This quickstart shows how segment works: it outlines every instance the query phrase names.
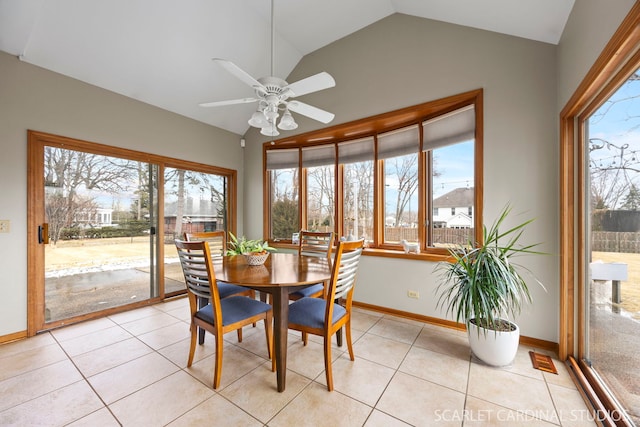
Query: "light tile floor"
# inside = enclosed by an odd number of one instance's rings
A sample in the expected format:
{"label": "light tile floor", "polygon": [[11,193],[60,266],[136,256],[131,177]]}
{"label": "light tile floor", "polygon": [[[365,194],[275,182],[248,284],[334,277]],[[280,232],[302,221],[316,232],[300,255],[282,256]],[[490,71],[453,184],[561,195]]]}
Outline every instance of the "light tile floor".
{"label": "light tile floor", "polygon": [[520,348],[515,362],[507,368],[490,368],[471,357],[465,333],[355,308],[352,325],[356,361],[351,363],[345,348],[333,347],[334,393],[326,390],[321,339],[311,336],[308,346],[302,346],[299,333],[289,333],[287,385],[285,393],[277,393],[275,375],[267,358],[263,326],[245,328],[243,342],[238,344],[235,332],[226,335],[221,386],[216,392],[211,387],[213,372],[213,339],[209,334],[204,345],[198,347],[192,367],[186,368],[189,340],[187,299],[180,299],[63,328],[28,339],[0,346],[0,425],[105,426],[188,426],[202,423],[218,426],[471,426],[570,426],[595,425],[563,363],[555,361],[559,376],[532,369],[528,354],[529,348]]}

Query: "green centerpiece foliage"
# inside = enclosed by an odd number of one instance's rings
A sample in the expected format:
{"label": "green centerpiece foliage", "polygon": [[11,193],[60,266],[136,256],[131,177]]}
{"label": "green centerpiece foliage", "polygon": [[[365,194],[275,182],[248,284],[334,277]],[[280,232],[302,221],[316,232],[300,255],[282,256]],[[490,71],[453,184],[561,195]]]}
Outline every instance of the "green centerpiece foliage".
{"label": "green centerpiece foliage", "polygon": [[230,239],[226,254],[228,255],[251,254],[263,254],[267,252],[273,252],[277,250],[269,245],[267,241],[259,240],[247,240],[243,235],[239,240],[234,234],[229,232]]}

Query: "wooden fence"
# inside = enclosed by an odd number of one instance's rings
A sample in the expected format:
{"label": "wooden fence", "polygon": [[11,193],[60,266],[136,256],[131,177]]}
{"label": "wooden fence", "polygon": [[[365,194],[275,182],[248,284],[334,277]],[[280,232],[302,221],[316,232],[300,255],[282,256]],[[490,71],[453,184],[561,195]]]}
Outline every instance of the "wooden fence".
{"label": "wooden fence", "polygon": [[[464,245],[468,242],[469,238],[473,238],[474,229],[437,228],[433,230],[433,241],[439,244],[445,244]],[[397,242],[402,240],[406,240],[410,242],[414,242],[418,240],[418,228],[396,227],[385,227],[385,240],[391,242]]]}
{"label": "wooden fence", "polygon": [[636,253],[640,253],[640,232],[624,232],[602,231],[593,231],[591,237],[591,250],[598,252]]}

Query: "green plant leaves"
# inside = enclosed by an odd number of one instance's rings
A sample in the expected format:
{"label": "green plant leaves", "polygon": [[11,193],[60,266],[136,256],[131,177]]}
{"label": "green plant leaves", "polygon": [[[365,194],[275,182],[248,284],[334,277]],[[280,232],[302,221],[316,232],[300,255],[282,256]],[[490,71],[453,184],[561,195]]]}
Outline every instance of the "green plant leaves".
{"label": "green plant leaves", "polygon": [[[502,316],[517,316],[521,311],[523,304],[532,302],[528,286],[519,270],[528,270],[524,267],[513,262],[514,257],[524,254],[543,254],[533,250],[539,243],[523,246],[518,244],[524,230],[533,220],[528,220],[505,231],[500,231],[501,226],[511,210],[508,204],[496,220],[489,228],[483,226],[483,243],[475,248],[471,241],[468,246],[451,248],[449,252],[454,261],[439,263],[435,269],[441,273],[442,282],[435,291],[439,294],[437,306],[444,309],[446,313],[454,315],[457,322],[467,322],[474,317],[478,325],[488,329],[497,330],[502,324]],[[536,278],[538,284],[542,285]]]}
{"label": "green plant leaves", "polygon": [[259,253],[264,251],[273,252],[277,250],[269,245],[267,241],[257,240],[247,240],[243,235],[239,240],[233,233],[229,232],[230,240],[228,244],[227,255],[234,255],[257,252]]}

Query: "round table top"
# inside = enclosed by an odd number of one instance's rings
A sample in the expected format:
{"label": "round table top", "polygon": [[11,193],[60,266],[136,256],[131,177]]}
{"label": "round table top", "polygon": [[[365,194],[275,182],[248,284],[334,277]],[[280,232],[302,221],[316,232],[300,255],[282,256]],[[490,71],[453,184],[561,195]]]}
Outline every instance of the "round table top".
{"label": "round table top", "polygon": [[290,286],[316,284],[331,278],[331,271],[329,263],[326,258],[307,256],[289,253],[277,253],[271,253],[263,265],[253,266],[247,264],[244,257],[240,255],[222,257],[222,260],[214,263],[216,279],[225,282],[242,285],[249,285],[257,287]]}

